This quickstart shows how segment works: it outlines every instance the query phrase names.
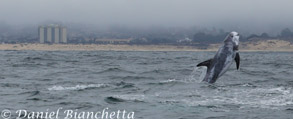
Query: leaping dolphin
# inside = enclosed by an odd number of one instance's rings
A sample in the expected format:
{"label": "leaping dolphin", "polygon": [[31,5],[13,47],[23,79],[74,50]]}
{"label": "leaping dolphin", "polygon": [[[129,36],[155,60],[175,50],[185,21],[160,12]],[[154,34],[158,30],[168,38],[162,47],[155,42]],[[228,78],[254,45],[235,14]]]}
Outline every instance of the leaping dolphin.
{"label": "leaping dolphin", "polygon": [[238,33],[234,31],[227,35],[227,36],[224,41],[224,45],[221,47],[219,49],[214,58],[207,60],[198,64],[197,67],[202,66],[206,66],[207,68],[207,72],[203,80],[209,83],[215,83],[217,79],[225,73],[228,69],[232,63],[233,60],[237,61],[236,62],[237,71],[239,69],[240,61],[240,57],[238,52],[239,40],[239,35]]}

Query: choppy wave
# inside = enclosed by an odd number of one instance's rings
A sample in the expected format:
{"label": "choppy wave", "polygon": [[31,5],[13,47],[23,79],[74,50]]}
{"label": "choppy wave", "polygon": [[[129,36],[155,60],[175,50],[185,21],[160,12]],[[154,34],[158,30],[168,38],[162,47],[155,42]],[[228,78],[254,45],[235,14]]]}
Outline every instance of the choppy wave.
{"label": "choppy wave", "polygon": [[106,84],[91,84],[87,85],[83,85],[69,86],[68,87],[64,86],[54,86],[47,89],[51,91],[56,91],[71,90],[80,90],[92,88],[99,88],[109,86]]}
{"label": "choppy wave", "polygon": [[112,95],[114,96],[109,96],[105,98],[105,101],[109,103],[115,103],[129,101],[140,102],[144,102],[145,98],[145,95]]}
{"label": "choppy wave", "polygon": [[[277,88],[265,88],[243,89],[235,89],[227,90],[223,91],[223,89],[220,91],[215,91],[208,95],[204,94],[207,92],[199,91],[195,91],[191,94],[194,95],[199,95],[196,97],[188,99],[172,100],[170,101],[172,102],[183,102],[191,106],[220,106],[231,105],[238,106],[238,108],[251,107],[265,108],[274,109],[278,109],[278,107],[287,106],[289,106],[293,104],[293,95],[292,91],[293,91],[291,88],[279,87],[275,87]],[[171,100],[166,100],[169,101]]]}
{"label": "choppy wave", "polygon": [[105,107],[110,107],[113,109],[126,109],[130,111],[136,111],[136,118],[149,118],[188,119],[196,117],[201,118],[250,118],[246,115],[254,115],[251,118],[291,118],[293,106],[293,83],[292,79],[293,75],[293,56],[291,52],[284,53],[272,52],[240,53],[241,57],[241,65],[240,70],[236,71],[235,65],[231,65],[231,68],[214,84],[209,84],[202,82],[204,76],[206,71],[205,67],[194,67],[200,62],[214,56],[215,52],[137,52],[91,51],[64,51],[58,52],[36,51],[0,51],[1,58],[0,67],[1,75],[0,80],[0,94],[1,98],[0,103],[1,107],[12,110],[23,109],[38,110],[55,108],[59,106],[70,109],[84,109],[92,111]]}

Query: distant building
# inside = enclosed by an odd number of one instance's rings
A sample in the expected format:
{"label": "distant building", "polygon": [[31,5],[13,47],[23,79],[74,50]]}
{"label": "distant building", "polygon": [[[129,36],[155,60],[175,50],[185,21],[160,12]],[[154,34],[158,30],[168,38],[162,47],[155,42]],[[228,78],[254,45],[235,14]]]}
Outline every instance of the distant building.
{"label": "distant building", "polygon": [[59,38],[60,36],[60,41],[63,43],[67,43],[67,29],[65,27],[61,27],[60,30],[60,34]]}
{"label": "distant building", "polygon": [[67,43],[67,31],[66,27],[57,25],[49,25],[45,26],[39,26],[38,30],[39,38],[39,42],[42,43]]}
{"label": "distant building", "polygon": [[44,43],[45,41],[45,33],[44,35],[45,31],[43,26],[41,26],[38,28],[38,32],[39,38],[40,43]]}
{"label": "distant building", "polygon": [[59,38],[60,36],[59,31],[60,33],[59,26],[54,26],[53,29],[53,35],[52,33],[54,43],[59,43]]}
{"label": "distant building", "polygon": [[49,43],[52,43],[52,30],[51,26],[47,26],[45,29],[46,33],[45,31],[45,41]]}
{"label": "distant building", "polygon": [[187,36],[186,38],[178,40],[176,41],[179,43],[187,43],[192,42],[192,39],[188,38]]}

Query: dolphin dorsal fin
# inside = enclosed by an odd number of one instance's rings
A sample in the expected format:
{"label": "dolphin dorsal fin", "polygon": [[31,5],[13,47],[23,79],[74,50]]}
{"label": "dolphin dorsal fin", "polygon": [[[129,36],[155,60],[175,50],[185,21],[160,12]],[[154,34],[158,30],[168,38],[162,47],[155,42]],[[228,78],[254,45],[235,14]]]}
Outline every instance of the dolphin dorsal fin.
{"label": "dolphin dorsal fin", "polygon": [[237,51],[235,58],[237,70],[239,69],[240,61],[240,56],[238,52]]}
{"label": "dolphin dorsal fin", "polygon": [[205,67],[209,68],[211,63],[212,63],[213,59],[208,59],[210,60],[207,60],[198,64],[197,67],[203,66],[207,66]]}

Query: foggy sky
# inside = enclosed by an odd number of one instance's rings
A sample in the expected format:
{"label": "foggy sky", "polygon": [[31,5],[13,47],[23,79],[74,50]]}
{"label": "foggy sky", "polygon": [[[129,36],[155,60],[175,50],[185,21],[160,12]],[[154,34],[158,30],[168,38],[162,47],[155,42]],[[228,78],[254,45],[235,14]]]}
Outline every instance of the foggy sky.
{"label": "foggy sky", "polygon": [[93,24],[98,26],[119,25],[123,25],[133,27],[163,26],[172,27],[187,27],[191,26],[212,27],[219,27],[242,30],[244,29],[253,30],[270,31],[272,28],[293,27],[293,6],[293,0],[0,0],[0,22],[14,25],[31,24],[40,24],[46,21],[71,22],[76,23]]}

